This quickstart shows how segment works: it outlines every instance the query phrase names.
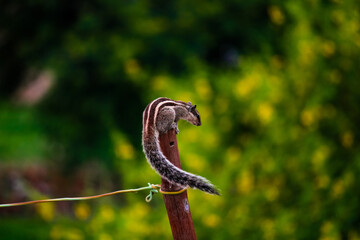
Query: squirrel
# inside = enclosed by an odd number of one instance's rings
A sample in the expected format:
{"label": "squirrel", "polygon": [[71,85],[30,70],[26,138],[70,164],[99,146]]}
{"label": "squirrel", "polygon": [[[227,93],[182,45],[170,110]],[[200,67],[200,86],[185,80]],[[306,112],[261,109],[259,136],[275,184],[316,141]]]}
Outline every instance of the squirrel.
{"label": "squirrel", "polygon": [[171,129],[175,129],[177,135],[179,131],[177,124],[180,119],[183,119],[196,126],[200,126],[201,122],[199,113],[194,105],[190,102],[186,103],[182,101],[175,101],[168,98],[161,97],[154,100],[148,104],[143,113],[143,123],[142,140],[143,150],[148,161],[152,168],[162,177],[173,183],[183,187],[191,187],[215,195],[220,195],[219,190],[206,179],[202,177],[185,171],[175,166],[165,157],[160,148],[159,141],[159,135],[164,133]]}

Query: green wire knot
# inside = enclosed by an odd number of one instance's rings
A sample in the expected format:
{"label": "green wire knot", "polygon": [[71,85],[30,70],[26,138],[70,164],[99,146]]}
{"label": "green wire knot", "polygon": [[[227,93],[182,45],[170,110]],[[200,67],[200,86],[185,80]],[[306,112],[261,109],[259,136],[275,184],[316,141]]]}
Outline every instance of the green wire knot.
{"label": "green wire knot", "polygon": [[158,192],[158,190],[157,190],[155,185],[148,183],[150,191],[149,195],[147,195],[145,199],[147,201],[145,202],[150,202],[152,200],[153,194],[159,193]]}

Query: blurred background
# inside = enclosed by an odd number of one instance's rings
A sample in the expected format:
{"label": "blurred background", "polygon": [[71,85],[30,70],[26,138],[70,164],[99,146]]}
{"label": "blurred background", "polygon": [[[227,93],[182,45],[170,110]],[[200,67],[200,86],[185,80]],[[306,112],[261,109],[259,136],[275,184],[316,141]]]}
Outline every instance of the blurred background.
{"label": "blurred background", "polygon": [[[183,169],[208,178],[223,191],[221,197],[208,195],[196,190],[187,191],[198,239],[360,239],[360,147],[359,143],[360,123],[360,2],[356,0],[222,1],[99,0],[51,1],[38,0],[16,1],[4,0],[0,4],[0,203],[70,196],[84,196],[116,190],[141,187],[151,183],[160,183],[160,177],[148,166],[141,148],[142,111],[149,102],[161,96],[197,104],[203,124],[200,128],[180,121],[178,139]],[[2,239],[101,239],[171,239],[171,232],[161,195],[156,195],[151,203],[144,202],[147,191],[74,203],[64,202],[0,209],[0,235]]]}

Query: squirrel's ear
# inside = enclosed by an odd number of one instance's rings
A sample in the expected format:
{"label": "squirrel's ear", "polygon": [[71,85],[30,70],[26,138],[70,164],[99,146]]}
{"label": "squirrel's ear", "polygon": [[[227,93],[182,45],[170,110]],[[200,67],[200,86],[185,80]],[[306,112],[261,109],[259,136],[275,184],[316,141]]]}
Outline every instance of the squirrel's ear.
{"label": "squirrel's ear", "polygon": [[196,109],[196,105],[193,105],[191,108],[191,110],[195,110]]}

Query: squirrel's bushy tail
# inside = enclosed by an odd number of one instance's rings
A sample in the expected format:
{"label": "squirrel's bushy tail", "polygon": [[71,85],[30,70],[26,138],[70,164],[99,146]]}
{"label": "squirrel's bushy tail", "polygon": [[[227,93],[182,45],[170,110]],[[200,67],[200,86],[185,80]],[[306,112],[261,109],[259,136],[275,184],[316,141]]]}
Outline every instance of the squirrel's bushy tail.
{"label": "squirrel's bushy tail", "polygon": [[192,188],[198,189],[205,192],[216,195],[220,195],[219,191],[217,190],[215,186],[211,184],[208,180],[200,176],[195,175],[180,169],[174,165],[163,155],[158,146],[148,146],[144,145],[144,150],[146,157],[153,169],[170,182],[180,185],[184,187],[188,186]]}

